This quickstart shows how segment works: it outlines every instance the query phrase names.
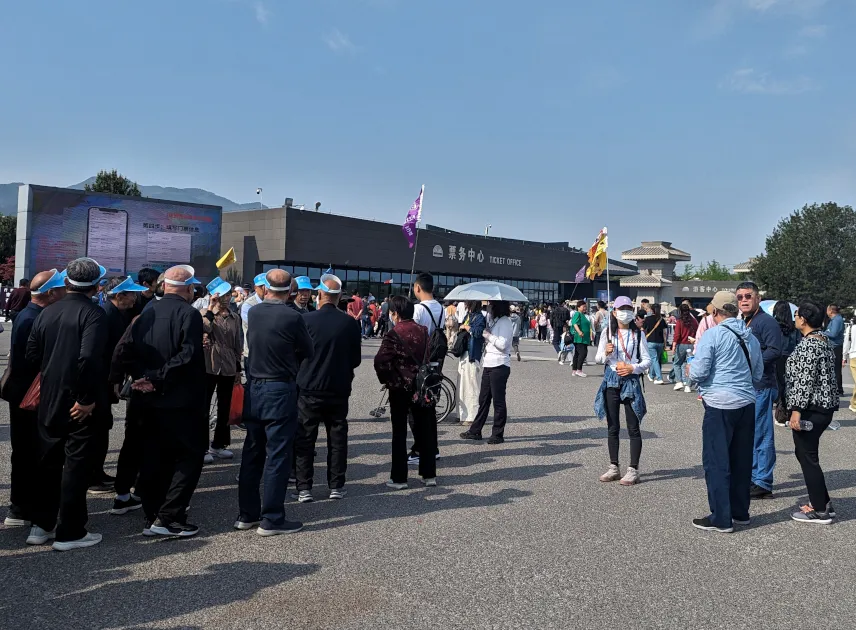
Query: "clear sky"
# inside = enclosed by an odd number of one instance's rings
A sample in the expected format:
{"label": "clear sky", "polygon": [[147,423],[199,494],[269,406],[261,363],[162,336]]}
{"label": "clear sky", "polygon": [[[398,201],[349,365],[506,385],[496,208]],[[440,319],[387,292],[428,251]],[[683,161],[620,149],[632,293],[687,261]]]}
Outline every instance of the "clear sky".
{"label": "clear sky", "polygon": [[256,201],[255,188],[263,187],[265,205],[280,205],[286,196],[339,213],[401,223],[421,184],[425,184],[424,221],[477,234],[492,223],[491,235],[568,242],[586,249],[602,225],[610,227],[612,257],[644,240],[669,239],[699,260],[736,264],[763,250],[764,239],[780,217],[810,201],[856,204],[856,2],[852,0],[423,0],[148,0],[144,2],[31,0],[2,3],[0,24],[0,180],[71,186],[102,168],[116,168],[141,184],[203,188],[241,202]]}

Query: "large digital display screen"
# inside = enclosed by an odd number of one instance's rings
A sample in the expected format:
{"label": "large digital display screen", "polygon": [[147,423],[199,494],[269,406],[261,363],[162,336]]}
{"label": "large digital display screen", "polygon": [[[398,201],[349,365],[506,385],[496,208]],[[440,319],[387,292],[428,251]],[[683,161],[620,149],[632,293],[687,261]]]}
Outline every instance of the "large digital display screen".
{"label": "large digital display screen", "polygon": [[142,267],[150,267],[161,271],[176,264],[191,264],[201,280],[217,276],[216,261],[220,258],[221,208],[142,198],[137,198],[67,189],[32,186],[32,199],[28,214],[29,232],[27,253],[30,273],[53,268],[63,269],[70,260],[84,256],[92,257],[108,270],[108,276],[135,275]]}

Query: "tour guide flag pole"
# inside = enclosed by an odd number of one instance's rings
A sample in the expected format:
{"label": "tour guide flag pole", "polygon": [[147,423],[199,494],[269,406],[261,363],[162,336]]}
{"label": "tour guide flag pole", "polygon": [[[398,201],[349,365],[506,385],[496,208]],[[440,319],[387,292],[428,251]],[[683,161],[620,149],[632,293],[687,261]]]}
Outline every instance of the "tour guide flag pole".
{"label": "tour guide flag pole", "polygon": [[[608,255],[607,251],[608,247],[607,229],[605,226],[600,232],[594,243],[588,252],[588,257],[589,267],[586,273],[587,277],[592,280],[601,275],[606,271],[607,277],[607,306],[610,301],[609,273],[608,264]],[[609,339],[609,331],[607,334]]]}
{"label": "tour guide flag pole", "polygon": [[415,261],[418,244],[418,224],[421,219],[421,215],[424,192],[424,185],[422,185],[419,195],[412,205],[406,217],[402,230],[408,241],[409,247],[413,249],[413,256],[410,277],[410,285],[408,294],[409,298],[412,293],[413,276],[415,268]]}

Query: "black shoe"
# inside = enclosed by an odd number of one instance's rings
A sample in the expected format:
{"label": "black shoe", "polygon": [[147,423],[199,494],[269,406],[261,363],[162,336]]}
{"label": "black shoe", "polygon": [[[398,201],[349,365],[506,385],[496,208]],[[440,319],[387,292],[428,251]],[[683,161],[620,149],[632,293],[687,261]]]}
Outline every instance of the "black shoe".
{"label": "black shoe", "polygon": [[460,438],[467,440],[474,440],[478,441],[482,439],[482,436],[479,434],[474,434],[468,431],[460,433]]}
{"label": "black shoe", "polygon": [[411,451],[408,457],[407,461],[408,465],[418,466],[420,462],[420,456],[418,452]]}
{"label": "black shoe", "polygon": [[[194,525],[175,522],[167,524],[159,518],[154,521],[148,529],[153,535],[184,537],[188,537],[196,535],[199,530],[198,526]],[[144,536],[146,534],[144,529]]]}
{"label": "black shoe", "polygon": [[103,473],[98,476],[98,481],[100,481],[111,485],[115,484],[116,477],[110,475],[105,472],[101,472]]}
{"label": "black shoe", "polygon": [[296,533],[302,530],[303,526],[302,522],[296,521],[285,521],[283,525],[267,529],[260,526],[257,528],[256,533],[260,536],[266,537],[279,535]]}
{"label": "black shoe", "polygon": [[140,499],[132,494],[131,494],[128,500],[123,501],[118,498],[114,499],[113,507],[109,512],[110,514],[117,515],[123,515],[127,513],[141,508],[142,504]]}
{"label": "black shoe", "polygon": [[772,491],[759,486],[753,483],[750,488],[750,500],[772,498]]}
{"label": "black shoe", "polygon": [[694,527],[707,531],[715,531],[721,533],[733,533],[733,527],[724,528],[713,525],[709,517],[704,517],[706,518],[693,519],[692,523]]}
{"label": "black shoe", "polygon": [[501,444],[504,442],[504,438],[499,436],[493,436],[487,440],[487,444],[492,445],[496,445]]}

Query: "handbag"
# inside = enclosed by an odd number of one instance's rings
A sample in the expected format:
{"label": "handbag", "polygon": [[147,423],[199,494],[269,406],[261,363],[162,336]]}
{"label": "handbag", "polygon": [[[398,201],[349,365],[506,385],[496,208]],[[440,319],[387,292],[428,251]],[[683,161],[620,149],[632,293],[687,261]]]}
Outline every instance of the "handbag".
{"label": "handbag", "polygon": [[469,330],[460,330],[457,335],[450,351],[451,355],[456,358],[460,358],[467,354],[469,348],[470,334]]}
{"label": "handbag", "polygon": [[669,363],[668,362],[668,352],[665,350],[663,350],[660,355],[660,360],[661,364]]}
{"label": "handbag", "polygon": [[229,425],[234,426],[241,424],[243,415],[245,391],[244,386],[240,383],[234,383],[229,415]]}
{"label": "handbag", "polygon": [[774,405],[774,417],[776,422],[780,424],[785,424],[789,423],[790,418],[790,414],[788,413],[786,405],[778,403]]}
{"label": "handbag", "polygon": [[39,408],[40,394],[40,373],[37,375],[28,389],[20,405],[20,409],[27,411],[35,411]]}

